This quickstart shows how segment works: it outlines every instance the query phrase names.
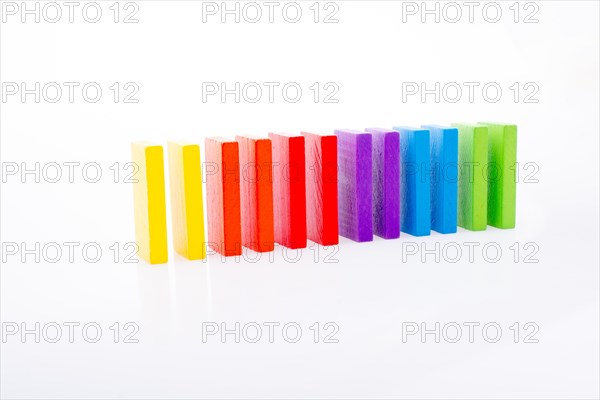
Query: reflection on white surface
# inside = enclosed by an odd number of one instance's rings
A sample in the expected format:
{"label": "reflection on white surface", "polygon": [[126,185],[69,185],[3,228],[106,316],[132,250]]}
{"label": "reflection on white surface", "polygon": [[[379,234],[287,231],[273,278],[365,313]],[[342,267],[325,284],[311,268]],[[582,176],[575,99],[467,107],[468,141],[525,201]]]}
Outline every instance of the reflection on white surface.
{"label": "reflection on white surface", "polygon": [[[48,376],[48,381],[39,392],[29,385],[30,397],[50,391],[65,395],[111,395],[116,387],[123,393],[145,393],[129,388],[143,386],[153,395],[172,396],[192,393],[208,397],[226,393],[232,396],[261,396],[271,392],[284,396],[292,386],[298,395],[375,396],[390,393],[418,395],[425,385],[430,396],[463,392],[466,384],[472,393],[484,393],[500,374],[511,383],[511,389],[495,389],[495,393],[538,393],[542,381],[547,394],[570,390],[576,382],[592,382],[594,369],[598,318],[590,318],[596,308],[594,295],[597,284],[584,274],[572,274],[574,266],[585,264],[588,253],[570,254],[571,263],[548,268],[546,263],[514,263],[508,246],[527,241],[526,228],[510,231],[490,229],[485,232],[460,231],[455,235],[433,235],[428,238],[414,238],[404,234],[400,240],[357,243],[342,239],[333,263],[314,263],[315,251],[305,252],[296,263],[286,263],[277,248],[272,258],[265,255],[256,262],[211,256],[205,261],[188,261],[172,254],[170,264],[24,265],[9,264],[2,267],[2,321],[96,321],[104,328],[106,337],[98,343],[21,343],[15,339],[3,344],[2,362],[13,367],[2,369],[3,381],[13,382],[9,387],[25,391],[19,382],[24,373]],[[402,249],[409,243],[426,243],[432,250],[436,243],[474,243],[483,238],[498,245],[508,254],[497,262],[435,262],[435,253],[425,253],[426,262],[420,262],[421,253],[402,263]],[[402,342],[403,322],[425,322],[430,329],[437,323],[493,322],[502,327],[502,340],[491,345],[478,332],[472,344],[465,337],[457,343],[435,342],[432,334],[424,344],[417,334]],[[231,332],[222,341],[221,332],[202,338],[206,323],[224,324],[231,331],[238,322],[242,330],[256,324],[262,327],[262,338],[253,344],[242,333],[238,344]],[[138,323],[137,344],[112,343],[108,327],[116,321]],[[510,327],[516,322],[523,324],[533,320],[539,327],[536,344],[514,343]],[[61,386],[59,377],[72,374],[81,382],[90,382],[90,376],[79,369],[83,365],[94,374],[101,374],[113,389],[81,385]],[[545,236],[540,260],[561,259],[560,239]],[[289,322],[302,328],[302,336],[296,344],[287,342],[279,329]],[[41,358],[74,359],[59,370],[48,370]],[[326,322],[335,323],[337,343],[324,343]],[[268,341],[266,324],[277,323],[273,344]],[[547,381],[548,374],[561,374],[561,380]],[[315,344],[314,325],[319,324],[319,338]],[[441,386],[426,386],[434,378]],[[557,295],[557,286],[570,296]],[[583,384],[581,394],[589,393]]]}

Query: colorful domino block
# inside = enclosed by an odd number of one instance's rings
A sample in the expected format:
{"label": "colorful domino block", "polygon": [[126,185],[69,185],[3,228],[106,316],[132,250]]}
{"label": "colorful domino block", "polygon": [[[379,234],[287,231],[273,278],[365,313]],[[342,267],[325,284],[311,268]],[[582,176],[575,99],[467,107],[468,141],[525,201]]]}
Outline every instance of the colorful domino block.
{"label": "colorful domino block", "polygon": [[259,138],[238,135],[235,140],[239,143],[240,159],[240,173],[242,237],[242,245],[258,252],[266,252],[273,251],[274,247],[273,198],[272,173],[272,155],[271,140],[267,138]]}
{"label": "colorful domino block", "polygon": [[189,260],[205,259],[206,255],[204,231],[204,221],[200,151],[199,145],[183,142],[168,142],[168,149],[173,236],[175,251]]}
{"label": "colorful domino block", "polygon": [[489,162],[488,173],[488,194],[487,223],[492,226],[504,229],[511,229],[515,227],[516,213],[516,173],[517,129],[516,125],[511,125],[481,122],[480,124],[488,127],[488,158]]}
{"label": "colorful domino block", "polygon": [[427,129],[403,127],[392,128],[400,133],[401,150],[402,202],[402,232],[415,236],[425,236],[430,234],[431,221],[430,200],[430,135]]}
{"label": "colorful domino block", "polygon": [[163,147],[147,142],[135,142],[131,144],[132,161],[139,169],[137,180],[133,185],[135,226],[135,235],[138,248],[138,256],[152,264],[159,264],[168,262],[165,186]]}
{"label": "colorful domino block", "polygon": [[205,145],[207,168],[206,176],[208,219],[208,244],[212,249],[225,256],[241,255],[242,251],[240,198],[239,153],[238,142],[219,137],[214,137],[205,139]]}
{"label": "colorful domino block", "polygon": [[324,246],[336,245],[339,243],[338,232],[338,218],[337,153],[337,136],[331,135],[301,132],[305,139],[306,178],[307,224],[307,238]]}
{"label": "colorful domino block", "polygon": [[339,234],[343,236],[358,242],[373,241],[372,173],[372,137],[371,133],[352,130],[334,130],[338,140],[338,202]]}
{"label": "colorful domino block", "polygon": [[430,130],[430,153],[431,167],[434,172],[431,184],[431,229],[441,234],[455,233],[457,230],[457,204],[458,170],[458,130],[455,128],[436,125],[424,125],[421,127]]}
{"label": "colorful domino block", "polygon": [[298,135],[293,135],[282,133],[268,133],[272,143],[273,171],[273,182],[274,236],[275,242],[292,249],[305,248],[307,243],[305,162],[305,137]]}
{"label": "colorful domino block", "polygon": [[459,130],[459,166],[460,170],[458,190],[458,226],[474,231],[486,230],[487,225],[487,178],[484,174],[486,173],[488,161],[488,129],[485,125],[462,124],[451,124]]}
{"label": "colorful domino block", "polygon": [[400,237],[400,140],[398,132],[380,128],[367,128],[366,131],[372,134],[372,155],[373,199],[373,224],[374,234],[385,239],[392,239]]}

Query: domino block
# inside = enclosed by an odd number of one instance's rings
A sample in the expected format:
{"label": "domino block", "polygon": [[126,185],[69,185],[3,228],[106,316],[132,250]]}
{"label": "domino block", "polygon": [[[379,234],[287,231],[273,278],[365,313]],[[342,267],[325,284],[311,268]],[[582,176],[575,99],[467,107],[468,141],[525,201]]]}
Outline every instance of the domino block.
{"label": "domino block", "polygon": [[459,132],[459,163],[460,171],[458,189],[458,225],[468,230],[477,231],[485,230],[487,226],[487,179],[485,175],[488,162],[488,129],[485,125],[462,124],[456,123],[451,125],[457,127]]}
{"label": "domino block", "polygon": [[173,236],[175,251],[186,258],[192,260],[204,259],[206,255],[204,231],[204,217],[203,206],[200,149],[199,145],[183,142],[168,142],[168,149],[171,201]]}
{"label": "domino block", "polygon": [[242,237],[242,245],[258,252],[266,252],[273,251],[274,247],[273,198],[272,175],[272,157],[271,140],[266,138],[259,138],[238,135],[235,140],[239,143],[240,161],[240,174]]}
{"label": "domino block", "polygon": [[138,256],[152,264],[159,264],[168,262],[166,210],[164,166],[163,150],[162,146],[146,142],[134,142],[131,146],[132,161],[138,166],[139,170],[137,181],[133,185],[135,228],[135,235],[138,248]]}
{"label": "domino block", "polygon": [[430,157],[431,167],[434,172],[431,184],[431,229],[441,234],[455,233],[457,230],[457,202],[458,180],[458,130],[455,128],[436,125],[425,125],[421,127],[430,130]]}
{"label": "domino block", "polygon": [[374,234],[385,239],[392,239],[400,237],[400,140],[398,132],[379,128],[367,128],[366,131],[372,133],[372,154],[373,210],[373,226]]}
{"label": "domino block", "polygon": [[516,217],[516,173],[517,129],[516,125],[511,125],[492,123],[480,123],[488,128],[488,160],[490,164],[488,170],[488,192],[487,223],[492,226],[503,229],[511,229],[515,227]]}
{"label": "domino block", "polygon": [[337,136],[333,135],[301,132],[305,139],[306,176],[307,228],[307,238],[324,246],[336,245],[339,243],[338,232],[338,209]]}
{"label": "domino block", "polygon": [[401,145],[401,170],[402,226],[401,231],[414,236],[426,236],[430,234],[431,222],[430,199],[430,188],[431,182],[430,171],[430,135],[427,129],[403,127],[394,127],[393,129],[399,132]]}
{"label": "domino block", "polygon": [[305,162],[305,137],[298,135],[291,135],[283,133],[268,133],[272,143],[273,171],[273,182],[274,236],[275,242],[292,249],[305,248],[307,243]]}
{"label": "domino block", "polygon": [[[239,154],[238,142],[219,137],[212,137],[205,140],[207,171],[206,175],[208,219],[208,233],[209,245],[212,249],[225,256],[241,255],[242,251],[240,199]],[[207,168],[211,168],[210,174]]]}
{"label": "domino block", "polygon": [[352,130],[334,130],[338,140],[338,202],[339,234],[343,236],[358,242],[373,241],[372,170],[372,137],[371,133]]}

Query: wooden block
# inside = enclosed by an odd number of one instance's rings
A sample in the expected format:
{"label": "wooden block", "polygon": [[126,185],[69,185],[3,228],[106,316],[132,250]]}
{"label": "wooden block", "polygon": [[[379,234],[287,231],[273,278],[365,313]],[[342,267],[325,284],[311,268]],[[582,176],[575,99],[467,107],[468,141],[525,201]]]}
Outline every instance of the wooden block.
{"label": "wooden block", "polygon": [[159,264],[168,262],[167,230],[166,225],[166,204],[163,150],[162,146],[146,142],[135,142],[131,144],[132,162],[140,168],[137,177],[137,182],[133,184],[134,194],[135,235],[138,248],[138,256],[152,264]]}
{"label": "wooden block", "polygon": [[492,123],[480,123],[488,128],[488,194],[487,223],[492,226],[503,229],[511,229],[515,227],[516,217],[516,175],[517,129],[516,125],[512,125]]}
{"label": "wooden block", "polygon": [[459,162],[460,172],[458,188],[458,225],[466,229],[476,231],[485,230],[487,226],[487,181],[486,172],[488,160],[488,128],[482,125],[464,124],[455,123],[451,125],[457,127],[459,132]]}
{"label": "wooden block", "polygon": [[174,247],[176,252],[190,260],[204,259],[206,255],[204,228],[204,217],[203,206],[200,149],[199,145],[185,142],[168,142],[172,222]]}
{"label": "wooden block", "polygon": [[333,135],[301,132],[305,139],[306,177],[307,235],[308,239],[325,246],[335,245],[339,244],[338,231],[338,189],[337,182],[338,178],[337,167],[337,137]]}
{"label": "wooden block", "polygon": [[373,218],[374,234],[385,239],[392,239],[400,237],[400,140],[398,132],[380,128],[367,128],[366,131],[372,133],[372,165],[373,187]]}
{"label": "wooden block", "polygon": [[372,170],[372,137],[371,133],[345,129],[347,130],[335,130],[338,142],[338,202],[339,234],[343,236],[358,242],[373,241]]}
{"label": "wooden block", "polygon": [[272,157],[271,140],[267,138],[259,138],[238,135],[235,140],[239,143],[240,159],[240,172],[242,239],[243,246],[258,252],[266,252],[273,251],[274,247],[273,198],[272,175]]}
{"label": "wooden block", "polygon": [[431,174],[430,163],[430,135],[427,129],[403,127],[392,128],[400,133],[401,149],[401,184],[402,214],[402,232],[415,236],[425,236],[430,234],[431,221],[430,198]]}
{"label": "wooden block", "polygon": [[272,143],[273,169],[274,230],[274,236],[275,242],[292,249],[305,248],[307,244],[306,209],[305,150],[305,140],[303,136],[280,133],[269,133]]}
{"label": "wooden block", "polygon": [[455,233],[457,229],[458,154],[458,130],[455,128],[436,125],[425,125],[421,127],[430,130],[430,154],[431,166],[433,173],[431,184],[431,229],[441,234]]}
{"label": "wooden block", "polygon": [[209,246],[219,253],[225,256],[241,255],[242,251],[241,226],[240,195],[239,158],[239,150],[238,143],[221,137],[212,137],[205,140],[207,171],[206,183],[207,187],[208,229]]}

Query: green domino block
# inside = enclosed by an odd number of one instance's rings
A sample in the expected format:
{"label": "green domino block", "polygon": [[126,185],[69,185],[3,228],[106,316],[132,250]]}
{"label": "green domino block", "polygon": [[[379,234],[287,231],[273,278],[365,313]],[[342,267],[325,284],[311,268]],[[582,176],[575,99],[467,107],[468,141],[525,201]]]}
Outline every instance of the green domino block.
{"label": "green domino block", "polygon": [[516,125],[481,122],[480,124],[488,127],[488,160],[489,164],[488,173],[488,205],[487,214],[488,224],[495,227],[503,229],[511,229],[515,227],[516,213],[516,165],[517,129]]}
{"label": "green domino block", "polygon": [[488,187],[486,178],[488,158],[488,126],[456,123],[451,126],[458,128],[459,134],[458,140],[459,146],[459,166],[460,170],[458,186],[458,226],[474,231],[486,230],[487,224],[487,205]]}

